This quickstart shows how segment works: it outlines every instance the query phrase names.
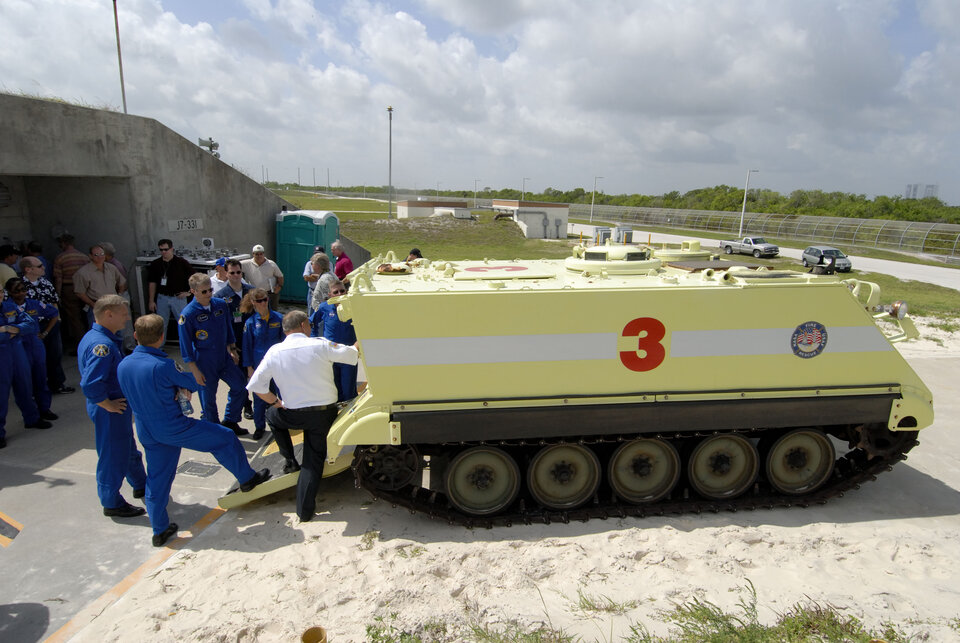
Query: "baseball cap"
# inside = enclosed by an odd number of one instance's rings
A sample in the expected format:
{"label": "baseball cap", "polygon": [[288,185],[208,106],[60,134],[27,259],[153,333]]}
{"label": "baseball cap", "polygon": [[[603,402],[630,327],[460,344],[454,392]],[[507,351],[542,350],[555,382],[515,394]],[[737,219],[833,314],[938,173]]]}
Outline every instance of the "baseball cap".
{"label": "baseball cap", "polygon": [[260,253],[265,252],[264,247],[263,245],[258,244],[252,247],[252,253]]}
{"label": "baseball cap", "polygon": [[215,265],[220,267],[224,267],[226,262],[226,257],[220,257],[216,260]]}

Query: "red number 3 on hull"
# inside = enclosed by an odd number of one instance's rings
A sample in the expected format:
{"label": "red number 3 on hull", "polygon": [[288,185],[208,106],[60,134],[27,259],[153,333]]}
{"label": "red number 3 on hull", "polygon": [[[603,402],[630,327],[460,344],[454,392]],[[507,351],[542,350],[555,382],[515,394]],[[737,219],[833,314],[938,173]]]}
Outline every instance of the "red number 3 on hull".
{"label": "red number 3 on hull", "polygon": [[654,318],[644,317],[631,320],[626,324],[622,332],[622,337],[636,337],[638,343],[636,351],[619,351],[620,359],[624,366],[632,371],[641,372],[649,371],[660,365],[665,360],[665,349],[660,342],[665,336],[665,328],[662,322]]}

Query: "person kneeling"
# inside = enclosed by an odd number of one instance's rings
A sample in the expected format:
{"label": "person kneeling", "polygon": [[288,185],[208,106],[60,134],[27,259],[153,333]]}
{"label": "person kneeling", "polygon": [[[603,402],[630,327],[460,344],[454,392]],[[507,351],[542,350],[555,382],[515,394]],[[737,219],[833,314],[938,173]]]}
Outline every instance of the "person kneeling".
{"label": "person kneeling", "polygon": [[234,475],[245,493],[270,478],[269,469],[254,471],[249,465],[245,451],[234,432],[219,424],[184,416],[177,400],[178,393],[188,397],[199,388],[193,374],[181,372],[161,348],[164,343],[164,320],[159,315],[151,314],[138,318],[133,329],[139,346],[119,364],[118,377],[121,389],[135,416],[136,431],[146,457],[147,471],[145,503],[153,531],[153,546],[160,547],[176,533],[178,526],[170,521],[166,509],[182,448],[211,453],[219,463]]}

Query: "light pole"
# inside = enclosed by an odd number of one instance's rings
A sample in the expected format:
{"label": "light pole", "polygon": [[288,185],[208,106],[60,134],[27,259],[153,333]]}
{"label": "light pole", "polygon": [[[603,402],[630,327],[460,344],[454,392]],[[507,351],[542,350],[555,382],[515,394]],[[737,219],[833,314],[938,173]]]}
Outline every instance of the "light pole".
{"label": "light pole", "polygon": [[115,19],[115,24],[118,58],[120,80],[124,114],[127,114],[127,104],[125,94],[125,89],[122,64],[122,60],[120,40],[119,27],[117,8],[117,1],[113,0],[113,4]]}
{"label": "light pole", "polygon": [[477,197],[478,185],[479,179],[474,179],[475,185],[475,191],[474,189],[475,194],[474,205],[474,209],[477,209]]}
{"label": "light pole", "polygon": [[388,219],[392,218],[392,114],[393,110],[392,106],[388,106],[387,110],[389,119],[388,170]]}
{"label": "light pole", "polygon": [[525,185],[526,181],[531,179],[528,177],[524,177],[522,180],[522,188],[521,201],[523,201],[525,196]]}
{"label": "light pole", "polygon": [[592,225],[594,210],[594,204],[596,188],[597,180],[605,177],[599,176],[594,176],[594,182],[593,191],[591,200],[590,221]]}
{"label": "light pole", "polygon": [[750,175],[752,173],[757,173],[760,171],[757,169],[749,169],[746,174],[746,178],[742,208],[740,222],[740,226],[738,234],[738,237],[742,237],[743,227],[747,195],[749,185]]}

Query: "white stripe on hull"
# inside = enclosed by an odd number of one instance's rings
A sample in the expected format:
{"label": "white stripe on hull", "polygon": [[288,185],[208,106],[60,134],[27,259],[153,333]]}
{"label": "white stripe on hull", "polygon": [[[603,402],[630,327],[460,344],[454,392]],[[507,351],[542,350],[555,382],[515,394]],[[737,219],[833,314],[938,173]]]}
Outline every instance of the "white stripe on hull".
{"label": "white stripe on hull", "polygon": [[[361,340],[366,366],[370,368],[401,366],[548,362],[596,360],[619,360],[618,335],[613,333],[562,334],[380,339]],[[669,358],[698,357],[736,357],[792,354],[791,341],[794,328],[675,331],[669,334]],[[828,327],[825,354],[890,351],[894,349],[879,329],[873,326]],[[636,346],[634,338],[623,338],[621,346]]]}

